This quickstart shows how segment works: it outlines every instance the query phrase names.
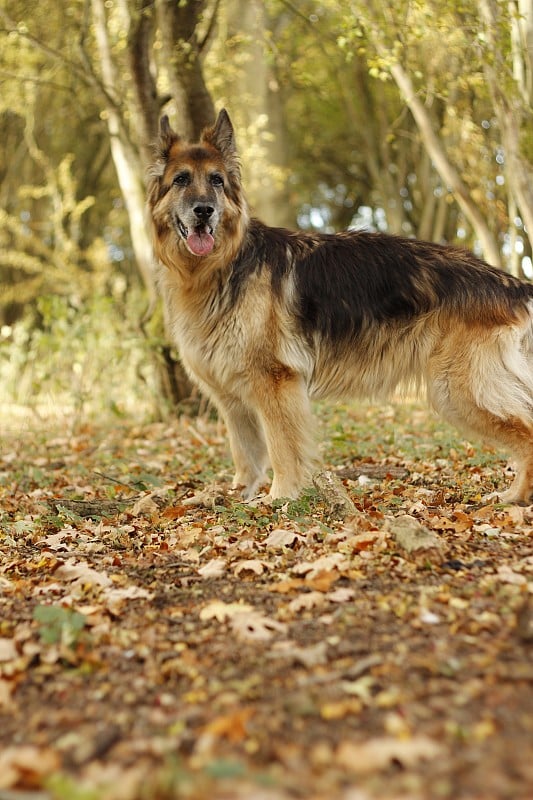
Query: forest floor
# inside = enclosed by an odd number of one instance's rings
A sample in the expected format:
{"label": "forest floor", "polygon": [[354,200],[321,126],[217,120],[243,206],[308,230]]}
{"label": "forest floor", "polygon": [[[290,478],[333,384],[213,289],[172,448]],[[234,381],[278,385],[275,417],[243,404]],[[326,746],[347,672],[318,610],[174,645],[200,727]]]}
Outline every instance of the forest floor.
{"label": "forest floor", "polygon": [[504,461],[496,452],[468,444],[417,404],[322,408],[317,413],[324,463],[341,478],[357,509],[342,520],[322,494],[310,490],[299,502],[242,504],[228,491],[231,469],[223,427],[207,417],[152,424],[87,425],[76,430],[3,429],[0,469],[0,800],[286,800],[293,797],[308,800],[524,800],[533,797],[533,507],[504,506],[485,497],[511,480]]}

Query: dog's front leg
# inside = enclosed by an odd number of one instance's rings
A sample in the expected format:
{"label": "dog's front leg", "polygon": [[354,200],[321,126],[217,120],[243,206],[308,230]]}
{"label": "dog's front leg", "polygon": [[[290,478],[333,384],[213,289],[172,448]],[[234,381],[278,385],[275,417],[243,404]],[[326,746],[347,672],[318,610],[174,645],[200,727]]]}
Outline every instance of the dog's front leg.
{"label": "dog's front leg", "polygon": [[285,497],[296,499],[311,477],[313,463],[316,459],[313,434],[313,423],[308,395],[303,378],[287,368],[280,367],[271,371],[263,385],[257,388],[254,394],[254,404],[263,427],[271,465],[273,469],[273,479],[270,494],[273,499]]}
{"label": "dog's front leg", "polygon": [[242,487],[242,492],[244,499],[250,499],[257,494],[261,486],[268,482],[267,470],[269,465],[267,448],[260,422],[254,411],[239,400],[233,399],[218,403],[226,424],[231,450],[236,472],[232,484],[234,488]]}

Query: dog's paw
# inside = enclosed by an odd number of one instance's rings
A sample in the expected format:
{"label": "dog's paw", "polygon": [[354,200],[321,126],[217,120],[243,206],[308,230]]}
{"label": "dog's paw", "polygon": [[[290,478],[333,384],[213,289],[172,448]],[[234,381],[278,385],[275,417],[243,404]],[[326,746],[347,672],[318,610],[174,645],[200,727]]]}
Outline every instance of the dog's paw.
{"label": "dog's paw", "polygon": [[266,489],[270,483],[267,475],[262,475],[251,481],[247,481],[239,480],[238,476],[235,477],[232,483],[232,491],[245,501],[247,502],[252,500],[261,494],[261,489]]}
{"label": "dog's paw", "polygon": [[298,499],[303,487],[299,484],[282,482],[274,479],[270,491],[270,496],[272,500],[277,500],[281,499],[294,500]]}

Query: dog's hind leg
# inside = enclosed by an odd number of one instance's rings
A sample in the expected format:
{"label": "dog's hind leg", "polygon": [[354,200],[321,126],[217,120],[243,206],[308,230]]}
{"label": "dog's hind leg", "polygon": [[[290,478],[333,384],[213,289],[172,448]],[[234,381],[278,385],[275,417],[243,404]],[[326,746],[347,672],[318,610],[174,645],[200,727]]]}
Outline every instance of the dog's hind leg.
{"label": "dog's hind leg", "polygon": [[268,483],[267,471],[269,464],[267,448],[260,421],[256,413],[239,399],[231,398],[217,403],[226,424],[235,470],[235,475],[232,484],[234,488],[242,487],[242,494],[245,499],[250,499],[256,495],[262,485]]}
{"label": "dog's hind leg", "polygon": [[527,453],[518,459],[516,465],[516,476],[511,486],[505,491],[498,494],[503,503],[528,503],[533,502],[533,447],[527,455]]}
{"label": "dog's hind leg", "polygon": [[306,387],[302,377],[280,364],[270,370],[254,388],[253,403],[262,423],[273,473],[273,479],[270,495],[273,499],[285,497],[297,498],[301,491],[310,480],[315,457],[312,416]]}
{"label": "dog's hind leg", "polygon": [[445,337],[429,362],[428,391],[430,402],[442,416],[460,429],[503,447],[514,461],[516,477],[511,487],[500,495],[504,502],[530,502],[533,498],[533,380],[530,357],[513,330],[485,332],[475,331],[475,336],[466,328],[452,336]]}
{"label": "dog's hind leg", "polygon": [[448,400],[445,404],[436,399],[431,391],[432,403],[445,419],[467,434],[473,434],[479,439],[499,445],[512,457],[516,471],[516,477],[509,489],[499,494],[503,502],[515,503],[520,502],[529,502],[533,497],[533,424],[529,425],[520,419],[512,418],[503,419],[481,408],[472,400],[465,396],[463,387],[461,393],[453,394],[453,385],[449,384],[453,400]]}

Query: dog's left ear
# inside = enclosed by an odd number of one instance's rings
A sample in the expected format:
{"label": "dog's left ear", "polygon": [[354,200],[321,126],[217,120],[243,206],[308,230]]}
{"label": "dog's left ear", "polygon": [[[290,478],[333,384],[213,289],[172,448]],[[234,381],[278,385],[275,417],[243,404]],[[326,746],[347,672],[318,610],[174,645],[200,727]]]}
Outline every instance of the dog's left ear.
{"label": "dog's left ear", "polygon": [[179,135],[174,131],[170,125],[169,117],[165,115],[160,118],[159,136],[157,143],[157,147],[158,155],[165,160],[168,158],[170,149],[173,143],[179,140]]}
{"label": "dog's left ear", "polygon": [[210,145],[216,148],[223,156],[229,171],[239,175],[240,172],[235,139],[234,130],[229,116],[226,110],[222,109],[219,113],[214,126],[203,131],[201,138],[202,143]]}

